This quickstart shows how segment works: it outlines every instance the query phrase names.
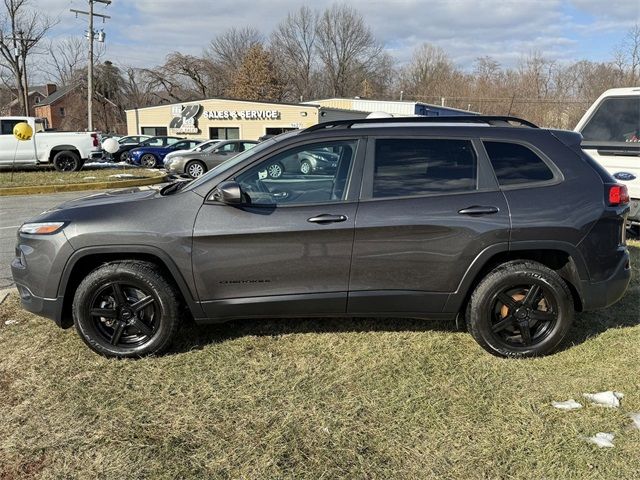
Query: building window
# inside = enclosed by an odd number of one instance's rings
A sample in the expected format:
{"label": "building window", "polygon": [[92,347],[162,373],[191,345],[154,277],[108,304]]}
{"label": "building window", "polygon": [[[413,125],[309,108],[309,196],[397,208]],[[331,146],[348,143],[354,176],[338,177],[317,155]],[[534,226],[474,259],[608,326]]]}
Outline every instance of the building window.
{"label": "building window", "polygon": [[165,127],[142,127],[141,130],[141,135],[158,136],[167,136],[167,128]]}
{"label": "building window", "polygon": [[232,140],[240,139],[239,128],[225,128],[209,127],[209,139]]}
{"label": "building window", "polygon": [[62,117],[66,116],[65,115],[65,109],[64,107],[60,107],[59,110],[59,115]]}
{"label": "building window", "polygon": [[290,131],[296,130],[295,128],[279,127],[267,127],[265,130],[265,134],[268,135],[277,135]]}

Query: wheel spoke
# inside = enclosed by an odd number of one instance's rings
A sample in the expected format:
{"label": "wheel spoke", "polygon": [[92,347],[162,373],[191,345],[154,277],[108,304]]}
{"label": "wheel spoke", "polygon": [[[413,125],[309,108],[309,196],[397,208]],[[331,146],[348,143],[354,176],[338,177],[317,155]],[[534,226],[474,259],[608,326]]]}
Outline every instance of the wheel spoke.
{"label": "wheel spoke", "polygon": [[516,308],[516,301],[511,297],[503,292],[498,295],[498,299],[506,306],[511,310]]}
{"label": "wheel spoke", "polygon": [[115,309],[99,308],[93,308],[89,313],[93,316],[108,318],[117,318],[117,313]]}
{"label": "wheel spoke", "polygon": [[133,325],[145,335],[150,336],[153,334],[153,330],[148,326],[139,318],[136,315],[133,320]]}
{"label": "wheel spoke", "polygon": [[125,327],[125,323],[121,321],[118,321],[114,329],[113,335],[112,335],[110,343],[113,345],[117,345],[119,341]]}
{"label": "wheel spoke", "polygon": [[131,305],[131,309],[136,313],[143,309],[147,306],[151,304],[155,301],[153,297],[151,296],[146,296]]}
{"label": "wheel spoke", "polygon": [[523,345],[527,346],[531,344],[531,332],[529,322],[528,320],[523,320],[518,322],[519,324],[519,328],[522,341]]}
{"label": "wheel spoke", "polygon": [[128,303],[124,294],[122,290],[122,288],[120,284],[114,282],[112,285],[113,290],[116,303],[119,306],[123,306],[127,304]]}
{"label": "wheel spoke", "polygon": [[496,324],[492,325],[492,328],[493,332],[498,332],[503,330],[514,322],[515,318],[511,315],[508,315],[508,316],[496,323]]}
{"label": "wheel spoke", "polygon": [[530,312],[529,316],[531,320],[546,322],[552,321],[556,319],[556,314],[552,312],[543,311],[537,310],[535,310]]}
{"label": "wheel spoke", "polygon": [[532,285],[528,292],[527,293],[523,301],[523,305],[530,307],[536,305],[536,300],[540,294],[541,292],[541,287],[538,285]]}

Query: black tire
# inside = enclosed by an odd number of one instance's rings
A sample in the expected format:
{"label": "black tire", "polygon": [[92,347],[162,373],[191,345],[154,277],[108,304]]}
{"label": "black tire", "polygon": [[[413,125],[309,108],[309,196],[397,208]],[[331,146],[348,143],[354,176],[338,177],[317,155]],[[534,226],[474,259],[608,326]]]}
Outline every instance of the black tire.
{"label": "black tire", "polygon": [[80,156],[76,152],[72,151],[60,151],[54,155],[53,160],[53,165],[55,169],[60,172],[67,172],[78,171],[82,166],[83,162],[81,162]]}
{"label": "black tire", "polygon": [[152,154],[143,154],[140,160],[140,165],[147,168],[154,168],[156,167],[158,162],[156,157]]}
{"label": "black tire", "polygon": [[174,288],[162,275],[159,269],[150,263],[137,261],[119,261],[99,266],[82,280],[75,293],[72,308],[73,317],[76,329],[83,341],[95,352],[107,357],[128,358],[160,353],[168,348],[180,324],[179,303],[177,294]]}
{"label": "black tire", "polygon": [[128,151],[124,151],[114,160],[117,162],[121,162],[123,161],[130,164],[131,163],[130,152]]}
{"label": "black tire", "polygon": [[466,315],[467,328],[476,341],[488,352],[497,356],[521,358],[546,355],[556,350],[567,336],[574,318],[574,305],[571,293],[565,282],[556,272],[537,262],[522,260],[516,260],[504,264],[491,271],[474,290],[468,305]]}
{"label": "black tire", "polygon": [[304,175],[308,175],[312,173],[313,169],[311,162],[307,160],[303,160],[300,165],[300,172]]}
{"label": "black tire", "polygon": [[207,168],[205,164],[201,161],[197,160],[192,160],[186,164],[185,168],[185,172],[189,177],[194,179],[199,177],[203,175],[203,174],[207,172]]}
{"label": "black tire", "polygon": [[274,178],[272,179],[280,178],[284,172],[284,166],[279,162],[275,162],[277,163],[272,164],[267,167],[267,171],[269,178]]}

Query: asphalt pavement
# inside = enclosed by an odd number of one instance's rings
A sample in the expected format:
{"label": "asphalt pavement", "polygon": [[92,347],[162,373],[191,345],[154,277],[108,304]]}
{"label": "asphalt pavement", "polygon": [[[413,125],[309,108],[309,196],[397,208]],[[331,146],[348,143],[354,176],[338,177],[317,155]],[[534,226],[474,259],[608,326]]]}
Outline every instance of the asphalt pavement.
{"label": "asphalt pavement", "polygon": [[0,291],[14,286],[10,268],[10,264],[14,256],[14,250],[16,242],[16,233],[19,226],[30,218],[50,208],[69,200],[96,193],[95,191],[81,191],[41,195],[0,196]]}

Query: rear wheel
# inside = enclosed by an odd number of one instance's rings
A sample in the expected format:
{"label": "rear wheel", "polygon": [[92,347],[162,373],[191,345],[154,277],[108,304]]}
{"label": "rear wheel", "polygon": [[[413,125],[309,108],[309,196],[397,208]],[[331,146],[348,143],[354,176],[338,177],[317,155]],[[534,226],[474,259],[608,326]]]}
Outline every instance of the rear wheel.
{"label": "rear wheel", "polygon": [[195,160],[188,163],[185,167],[185,171],[189,177],[193,178],[197,178],[203,175],[207,171],[206,167],[204,163],[198,160]]}
{"label": "rear wheel", "polygon": [[140,162],[143,167],[150,168],[155,168],[157,164],[157,160],[155,156],[152,154],[144,154],[141,158]]}
{"label": "rear wheel", "polygon": [[80,157],[76,152],[70,151],[59,151],[53,158],[53,165],[55,169],[60,172],[67,172],[78,171],[82,167],[82,163]]}
{"label": "rear wheel", "polygon": [[72,309],[75,326],[80,336],[93,351],[108,357],[138,357],[162,352],[168,347],[180,324],[179,307],[176,291],[166,280],[154,265],[144,262],[122,261],[103,265],[92,272],[79,284],[74,297]]}
{"label": "rear wheel", "polygon": [[537,262],[529,261],[511,261],[493,270],[480,283],[475,290],[468,305],[466,317],[468,330],[479,344],[486,350],[494,355],[506,357],[527,357],[544,355],[553,352],[564,340],[573,322],[574,308],[571,293],[564,281],[556,272]]}
{"label": "rear wheel", "polygon": [[131,160],[129,151],[124,151],[120,156],[119,161],[122,161],[130,164]]}
{"label": "rear wheel", "polygon": [[312,170],[312,166],[310,162],[307,160],[303,160],[305,161],[302,161],[300,166],[300,170],[302,174],[306,175],[310,174]]}

